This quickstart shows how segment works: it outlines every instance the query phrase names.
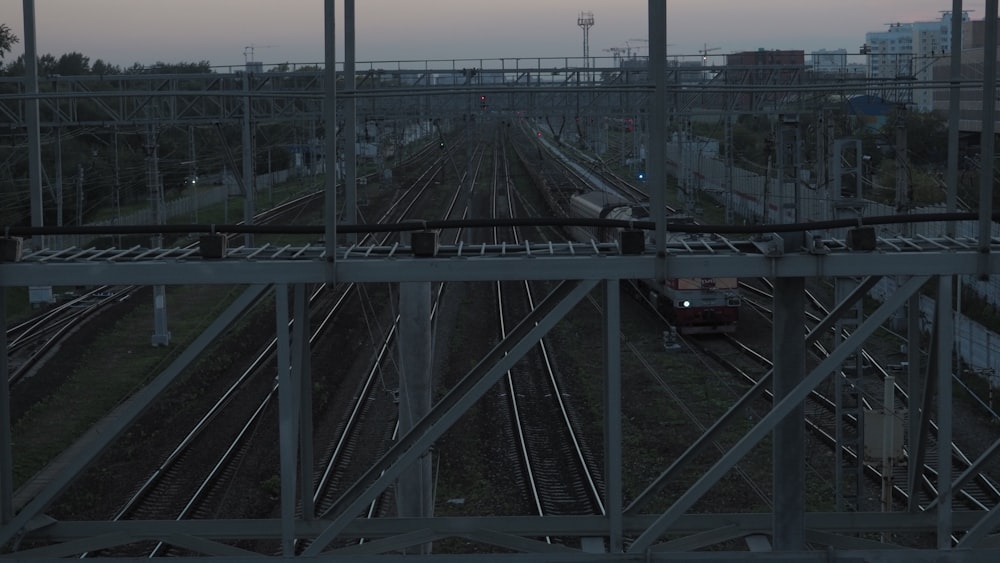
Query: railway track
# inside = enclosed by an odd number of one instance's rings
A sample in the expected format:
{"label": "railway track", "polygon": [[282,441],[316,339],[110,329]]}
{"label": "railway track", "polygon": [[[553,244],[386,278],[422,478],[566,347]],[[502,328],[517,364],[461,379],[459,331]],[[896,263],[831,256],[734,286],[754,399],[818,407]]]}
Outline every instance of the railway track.
{"label": "railway track", "polygon": [[[925,445],[927,449],[920,470],[915,473],[918,482],[910,483],[910,470],[906,461],[910,456],[909,446],[904,449],[904,463],[895,463],[887,470],[877,461],[863,461],[863,470],[872,485],[892,494],[894,501],[883,495],[880,502],[888,508],[905,509],[909,504],[925,510],[932,506],[938,494],[937,465],[940,445],[936,441],[937,425],[929,420],[930,436]],[[1000,490],[993,479],[985,473],[972,471],[972,461],[956,442],[950,445],[953,475],[965,475],[964,484],[955,490],[953,496],[954,509],[986,511],[1000,503]],[[860,350],[865,368],[873,377],[866,377],[868,383],[862,396],[864,411],[880,412],[885,408],[884,397],[892,396],[892,412],[903,414],[916,407],[909,403],[909,395],[902,385],[875,355],[866,350]],[[814,433],[832,447],[837,447],[837,424],[857,436],[859,422],[852,414],[837,422],[835,399],[818,391],[811,393],[808,412]],[[825,359],[829,352],[819,339],[819,334],[811,342],[814,356]],[[858,464],[858,452],[842,445],[842,455],[851,465]],[[766,317],[770,317],[770,309],[764,304],[751,299],[747,302]],[[748,285],[746,290],[767,298],[772,297],[766,290]],[[828,312],[818,300],[810,296],[811,301],[825,316]],[[809,313],[810,321],[818,324],[820,316]],[[912,493],[920,496],[913,501],[909,498]],[[887,385],[892,390],[886,395]]]}
{"label": "railway track", "polygon": [[[893,495],[897,508],[909,504],[925,509],[932,505],[937,495],[937,441],[932,437],[927,446],[928,450],[923,457],[922,470],[918,472],[918,483],[905,485],[910,478],[904,464],[894,464],[890,471],[879,471],[875,464],[870,462],[865,464],[865,471],[877,499],[879,486]],[[996,486],[988,476],[971,470],[973,463],[956,445],[952,443],[952,474],[961,476],[964,485],[954,491],[954,510],[988,510],[1000,501]],[[838,442],[839,432],[858,435],[858,421],[851,417],[842,424],[838,424],[835,403],[819,393],[815,393],[808,407],[812,432],[826,442],[828,448],[834,448]],[[891,380],[888,370],[867,351],[860,351],[863,363],[879,376],[867,379],[871,382],[871,388],[865,390],[863,396],[882,397],[883,381]],[[898,381],[891,386],[894,405],[893,412],[904,413],[909,407],[907,394]],[[842,454],[847,463],[856,465],[858,453],[845,447]],[[816,355],[822,359],[827,353],[819,339],[815,339]],[[881,410],[882,404],[871,404],[864,398],[864,410]],[[920,496],[913,502],[908,498],[907,489]],[[936,432],[936,426],[932,420],[929,424],[932,433]],[[736,372],[740,370],[730,364],[726,369]],[[644,194],[639,190],[636,194],[641,202]],[[755,385],[756,379],[748,379],[748,385]],[[719,363],[728,363],[720,356]],[[819,322],[819,318],[814,316],[813,323]],[[888,498],[882,503],[893,503]],[[747,372],[740,372],[747,378]],[[956,542],[960,534],[953,538]],[[758,363],[764,359],[757,358]]]}
{"label": "railway track", "polygon": [[[194,517],[205,513],[214,493],[231,480],[236,467],[250,448],[249,444],[273,405],[277,386],[272,382],[274,370],[272,354],[276,343],[273,339],[223,396],[212,406],[174,450],[165,454],[164,461],[137,489],[116,515],[116,519],[135,517],[161,517],[165,514],[175,514],[176,519]],[[200,483],[193,484],[184,463],[188,460],[201,457],[195,450],[199,440],[218,441],[219,421],[232,418],[224,411],[237,401],[238,394],[249,394],[252,381],[263,381],[268,390],[258,405],[249,416],[240,416],[244,421],[212,468]],[[316,335],[322,334],[337,317],[337,313],[352,295],[356,294],[352,286],[344,286],[334,299],[335,305],[325,308],[316,305],[322,299],[330,300],[330,292],[320,288],[314,293],[311,299],[316,309],[328,311],[318,323]],[[186,490],[197,491],[178,509],[176,499],[184,498],[181,492]],[[153,546],[150,553],[155,554],[165,550],[164,545]],[[433,182],[428,180],[422,185],[425,191]],[[217,450],[218,446],[210,446],[209,450]],[[204,457],[199,463],[204,466]]]}
{"label": "railway track", "polygon": [[[517,439],[524,461],[525,480],[538,515],[605,514],[599,475],[595,477],[598,464],[586,451],[579,438],[564,398],[564,393],[556,375],[548,346],[544,339],[504,377],[505,386]],[[530,282],[496,282],[500,338],[506,337],[509,320],[524,318],[536,305]],[[517,213],[515,206],[516,198],[510,177],[507,152],[501,150],[496,157],[490,199],[493,203],[491,213],[493,218],[515,217]],[[523,238],[516,227],[504,232],[494,227],[493,244],[508,240],[517,246]]]}

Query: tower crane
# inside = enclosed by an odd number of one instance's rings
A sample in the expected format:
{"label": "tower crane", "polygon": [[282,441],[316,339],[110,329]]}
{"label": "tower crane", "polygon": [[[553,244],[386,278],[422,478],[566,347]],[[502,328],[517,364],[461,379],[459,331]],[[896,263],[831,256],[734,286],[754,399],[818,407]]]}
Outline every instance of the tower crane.
{"label": "tower crane", "polygon": [[609,48],[603,49],[604,52],[608,52],[612,53],[614,64],[616,66],[618,65],[622,55],[622,53],[626,53],[627,49],[622,47],[611,47]]}
{"label": "tower crane", "polygon": [[254,62],[254,53],[255,49],[271,48],[278,47],[274,45],[256,45],[252,43],[249,45],[244,47],[243,53],[245,58],[245,62]]}
{"label": "tower crane", "polygon": [[[626,41],[627,51],[627,56],[631,58],[632,54],[632,49],[634,48],[637,50],[641,48],[647,48],[648,50],[648,39],[640,38],[631,38]],[[641,47],[637,46],[633,47],[632,43],[642,43],[647,44]],[[669,43],[665,46],[669,47],[674,45]]]}
{"label": "tower crane", "polygon": [[[648,40],[639,38],[634,38],[626,40],[627,55],[630,59],[632,56],[632,50],[633,48],[632,43],[644,43],[648,44]],[[648,47],[648,45],[643,47],[635,47],[635,49],[643,48]]]}
{"label": "tower crane", "polygon": [[715,47],[709,48],[706,42],[700,51],[702,58],[703,67],[708,66],[707,61],[707,56],[709,52],[714,51],[720,50],[720,47]]}

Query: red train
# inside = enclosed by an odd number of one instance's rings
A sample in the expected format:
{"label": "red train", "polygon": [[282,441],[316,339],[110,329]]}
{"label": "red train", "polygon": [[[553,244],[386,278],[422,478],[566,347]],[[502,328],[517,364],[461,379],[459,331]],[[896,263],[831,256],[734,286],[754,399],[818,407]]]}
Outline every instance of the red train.
{"label": "red train", "polygon": [[[638,285],[657,308],[674,326],[680,334],[698,334],[731,333],[735,331],[738,323],[741,304],[737,277],[718,277],[714,278],[668,278],[664,280],[637,280]],[[569,207],[572,217],[629,220],[649,220],[648,207],[630,203],[616,196],[599,190],[571,196]],[[594,239],[604,241],[617,240],[618,228],[570,227],[572,237],[581,241]],[[675,238],[696,238],[703,235],[671,234]]]}

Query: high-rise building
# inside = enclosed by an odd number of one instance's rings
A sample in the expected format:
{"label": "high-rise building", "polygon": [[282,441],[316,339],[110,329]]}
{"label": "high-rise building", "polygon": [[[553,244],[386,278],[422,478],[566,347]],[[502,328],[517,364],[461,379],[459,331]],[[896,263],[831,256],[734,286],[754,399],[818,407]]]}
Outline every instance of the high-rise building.
{"label": "high-rise building", "polygon": [[[997,49],[987,49],[985,42],[985,20],[963,21],[961,63],[961,81],[983,82],[983,68],[986,57],[996,56]],[[970,136],[970,143],[978,145],[978,138],[983,129],[983,87],[974,87],[962,90],[959,100],[959,131]],[[950,57],[940,57],[933,68],[933,79],[943,83],[951,80],[951,64]],[[947,114],[950,108],[950,89],[941,87],[934,92],[934,109]],[[995,119],[995,130],[1000,131],[1000,121]],[[1000,45],[1000,39],[996,42]]]}
{"label": "high-rise building", "polygon": [[[906,103],[918,111],[931,111],[933,107],[933,91],[929,88],[922,88],[918,84],[931,80],[934,63],[949,53],[951,39],[951,12],[945,11],[938,21],[931,21],[889,24],[888,30],[867,33],[864,51],[868,56],[869,78],[882,81],[877,93],[891,102]],[[969,12],[962,12],[962,21],[969,21]]]}
{"label": "high-rise building", "polygon": [[866,41],[869,69],[869,77],[877,79],[895,78],[909,74],[910,66],[913,51],[912,44],[912,23],[891,23],[886,31],[866,33]]}

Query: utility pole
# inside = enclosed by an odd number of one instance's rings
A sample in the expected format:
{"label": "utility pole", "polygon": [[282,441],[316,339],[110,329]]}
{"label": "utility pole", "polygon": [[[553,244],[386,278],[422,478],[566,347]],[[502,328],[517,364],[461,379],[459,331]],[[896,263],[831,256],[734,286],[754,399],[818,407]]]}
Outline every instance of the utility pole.
{"label": "utility pole", "polygon": [[[895,201],[897,214],[908,214],[910,206],[910,181],[907,139],[907,110],[905,104],[901,104],[897,107],[896,118],[896,133],[895,152],[896,172],[895,176],[896,182],[896,192]],[[912,229],[912,225],[904,225],[904,234],[908,234]]]}
{"label": "utility pole", "polygon": [[187,184],[189,185],[192,191],[194,223],[198,223],[199,208],[198,193],[197,168],[195,138],[193,125],[188,127],[189,157],[189,171]]}
{"label": "utility pole", "polygon": [[78,163],[76,179],[75,178],[76,198],[76,225],[81,226],[83,225],[83,214],[84,194],[83,190],[84,178],[84,171],[82,163]]}
{"label": "utility pole", "polygon": [[[120,224],[121,220],[120,195],[120,171],[118,145],[118,130],[116,125],[113,130],[114,165],[113,166],[113,201],[115,224]],[[120,247],[120,234],[117,243]]]}
{"label": "utility pole", "polygon": [[[163,225],[165,221],[165,215],[158,163],[158,153],[157,134],[155,126],[151,124],[146,129],[147,141],[145,147],[147,167],[147,180],[152,208],[154,225]],[[165,285],[153,285],[154,309],[154,330],[151,341],[153,346],[167,346],[170,342],[170,333],[167,328]],[[151,242],[153,248],[162,248],[163,240],[162,233],[153,234]]]}
{"label": "utility pole", "polygon": [[[40,115],[38,68],[35,8],[34,0],[23,0],[23,12],[25,80],[24,87],[27,97],[25,102],[28,144],[29,177],[30,185],[31,224],[34,228],[44,226],[42,182]],[[41,236],[31,243],[33,248],[40,249],[44,247],[44,237]]]}
{"label": "utility pole", "polygon": [[[254,161],[254,129],[251,114],[251,99],[250,95],[252,76],[249,64],[245,70],[243,79],[244,97],[244,107],[242,141],[243,151],[243,173],[245,197],[244,206],[244,222],[248,225],[253,224],[253,217],[255,213],[256,179]],[[246,232],[244,238],[244,244],[248,247],[254,247],[254,238],[252,233]]]}
{"label": "utility pole", "polygon": [[54,197],[56,201],[56,226],[63,226],[63,217],[64,213],[62,165],[61,134],[61,127],[56,126],[56,143],[55,184]]}
{"label": "utility pole", "polygon": [[734,202],[734,178],[735,160],[733,140],[733,125],[734,117],[728,114],[724,117],[725,123],[725,183],[726,191],[725,224],[733,224],[734,220],[734,212],[733,208]]}
{"label": "utility pole", "polygon": [[[801,156],[800,143],[799,117],[794,114],[782,114],[780,118],[780,126],[777,132],[776,149],[776,157],[778,172],[777,200],[779,204],[781,216],[779,223],[787,222],[785,209],[792,206],[792,222],[800,222],[802,216],[800,192],[800,162]],[[791,194],[787,193],[790,188]]]}

